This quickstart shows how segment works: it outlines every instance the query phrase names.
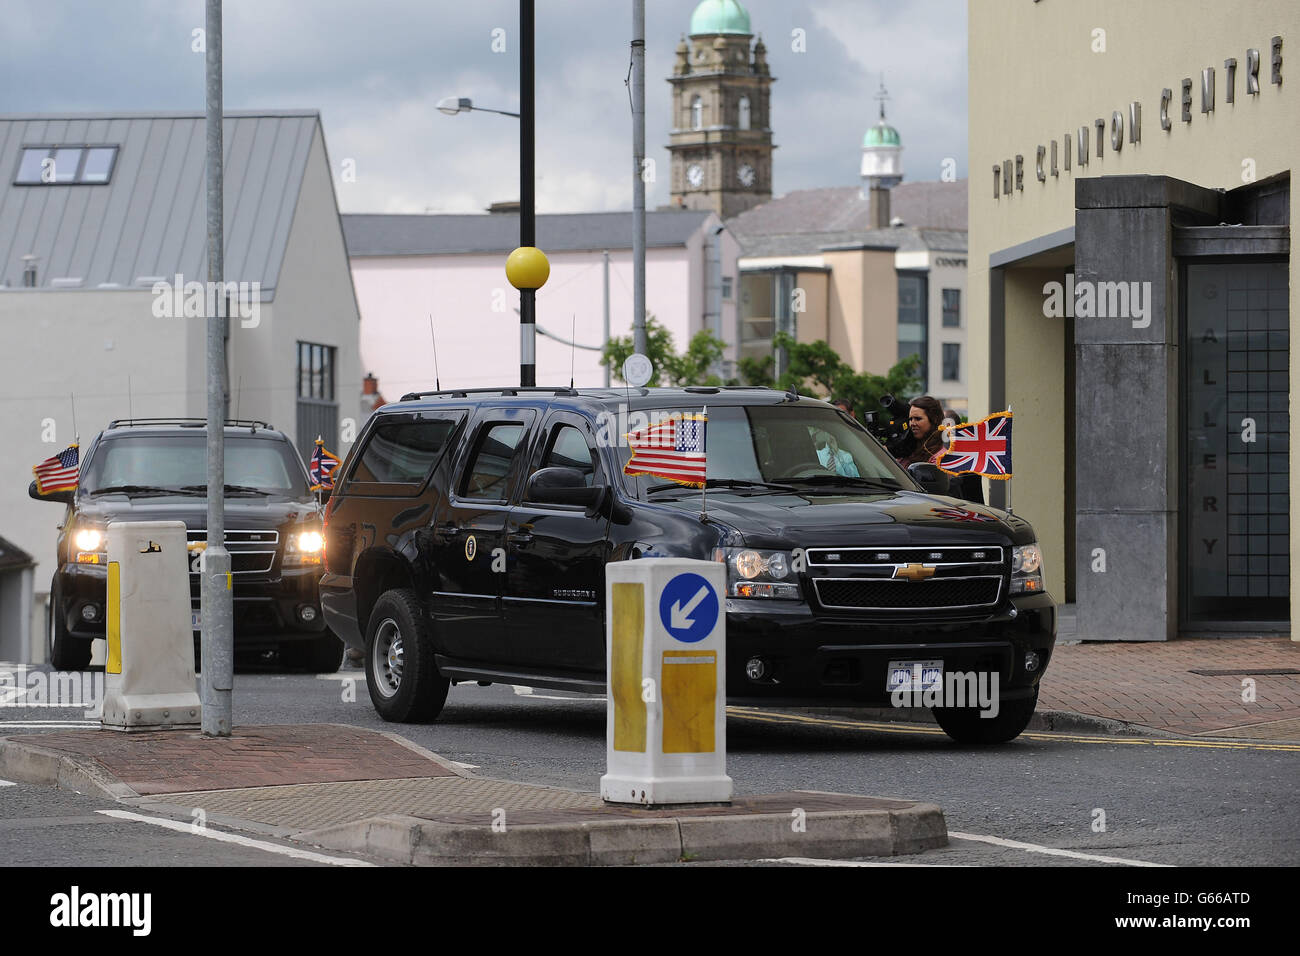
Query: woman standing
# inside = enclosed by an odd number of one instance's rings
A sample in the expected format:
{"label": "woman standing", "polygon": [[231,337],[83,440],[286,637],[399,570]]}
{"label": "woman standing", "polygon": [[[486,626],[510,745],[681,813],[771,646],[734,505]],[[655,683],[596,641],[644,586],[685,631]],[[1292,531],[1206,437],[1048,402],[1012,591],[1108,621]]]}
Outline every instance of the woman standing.
{"label": "woman standing", "polygon": [[908,422],[911,433],[916,442],[916,446],[910,454],[897,460],[904,468],[916,462],[935,462],[945,449],[939,428],[944,416],[943,408],[935,398],[925,395],[914,399],[911,403]]}

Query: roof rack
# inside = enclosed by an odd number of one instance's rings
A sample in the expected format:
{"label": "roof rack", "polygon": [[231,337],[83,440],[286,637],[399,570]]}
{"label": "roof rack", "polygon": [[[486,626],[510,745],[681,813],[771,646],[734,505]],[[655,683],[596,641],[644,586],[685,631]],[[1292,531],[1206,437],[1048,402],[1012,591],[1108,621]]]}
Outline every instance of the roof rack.
{"label": "roof rack", "polygon": [[404,402],[435,396],[444,396],[458,398],[467,397],[472,394],[499,394],[505,396],[515,396],[521,393],[548,393],[557,395],[576,396],[580,394],[577,389],[565,386],[558,387],[538,386],[515,386],[513,387],[493,387],[412,392],[404,394],[399,401]]}
{"label": "roof rack", "polygon": [[[183,427],[207,427],[207,418],[130,418],[111,420],[107,428],[166,426],[171,425]],[[226,419],[223,424],[227,427],[242,427],[271,429],[270,425],[264,421],[254,420]]]}

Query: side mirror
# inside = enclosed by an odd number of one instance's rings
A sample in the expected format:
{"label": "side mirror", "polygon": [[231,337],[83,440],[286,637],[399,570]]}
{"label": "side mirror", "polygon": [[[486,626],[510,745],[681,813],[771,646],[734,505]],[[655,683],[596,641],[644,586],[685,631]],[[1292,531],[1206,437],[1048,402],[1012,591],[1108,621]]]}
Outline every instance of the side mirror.
{"label": "side mirror", "polygon": [[599,506],[607,491],[602,487],[588,487],[582,472],[575,468],[563,467],[551,467],[541,469],[530,476],[526,485],[524,499],[536,503],[582,506],[589,509]]}
{"label": "side mirror", "polygon": [[29,496],[35,500],[68,504],[72,504],[74,499],[75,492],[68,490],[49,492],[43,495],[37,490],[37,483],[33,480],[29,485]]}
{"label": "side mirror", "polygon": [[943,495],[949,495],[949,476],[944,473],[934,464],[927,462],[912,463],[908,468],[909,475],[928,493]]}

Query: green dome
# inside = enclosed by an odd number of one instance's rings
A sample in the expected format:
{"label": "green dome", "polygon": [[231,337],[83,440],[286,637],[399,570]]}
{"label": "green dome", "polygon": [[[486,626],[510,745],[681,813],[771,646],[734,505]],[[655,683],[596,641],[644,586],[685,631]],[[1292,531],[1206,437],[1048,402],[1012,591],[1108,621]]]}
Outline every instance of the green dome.
{"label": "green dome", "polygon": [[690,25],[690,35],[723,34],[736,34],[751,35],[750,14],[735,0],[702,0],[692,14]]}
{"label": "green dome", "polygon": [[864,137],[863,147],[894,146],[901,146],[901,141],[897,130],[882,122],[868,129]]}

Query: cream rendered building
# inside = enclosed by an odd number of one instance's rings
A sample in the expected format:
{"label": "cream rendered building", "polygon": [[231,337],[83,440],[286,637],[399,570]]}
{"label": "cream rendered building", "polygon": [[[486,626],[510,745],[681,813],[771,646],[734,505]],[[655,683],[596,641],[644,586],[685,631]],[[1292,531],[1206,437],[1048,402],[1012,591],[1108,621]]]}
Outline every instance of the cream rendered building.
{"label": "cream rendered building", "polygon": [[1059,600],[1077,600],[1079,638],[1096,640],[1164,640],[1192,632],[1287,631],[1297,639],[1297,581],[1289,554],[1300,532],[1291,504],[1300,492],[1300,459],[1287,437],[1298,368],[1290,345],[1300,308],[1296,265],[1288,244],[1297,201],[1289,176],[1300,155],[1300,74],[1291,65],[1300,38],[1300,5],[1292,0],[1190,3],[1173,0],[1096,0],[1090,3],[969,3],[970,396],[972,414],[1012,407],[1015,414],[1014,510],[1032,522],[1044,548],[1048,589]]}

